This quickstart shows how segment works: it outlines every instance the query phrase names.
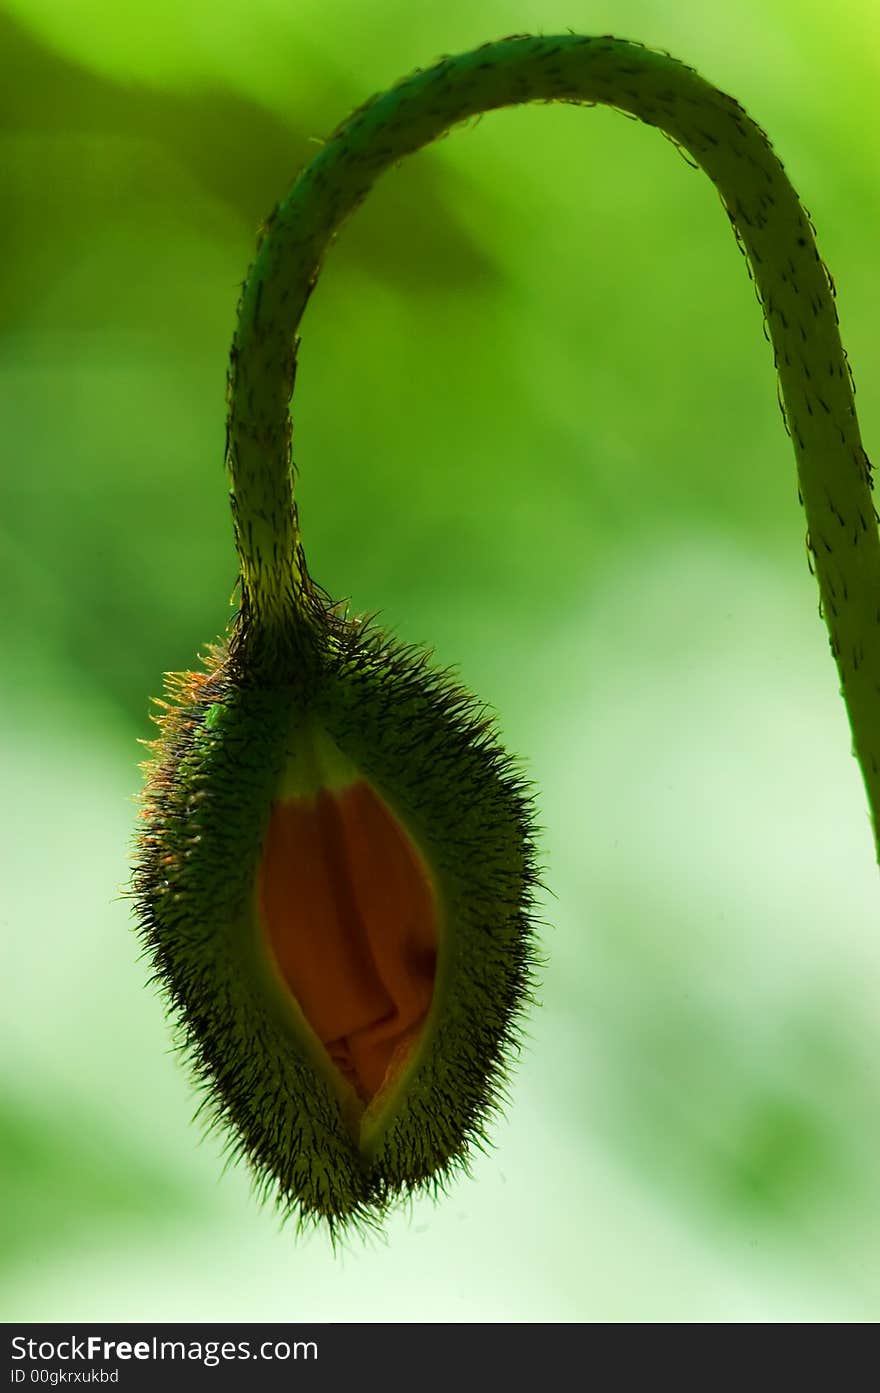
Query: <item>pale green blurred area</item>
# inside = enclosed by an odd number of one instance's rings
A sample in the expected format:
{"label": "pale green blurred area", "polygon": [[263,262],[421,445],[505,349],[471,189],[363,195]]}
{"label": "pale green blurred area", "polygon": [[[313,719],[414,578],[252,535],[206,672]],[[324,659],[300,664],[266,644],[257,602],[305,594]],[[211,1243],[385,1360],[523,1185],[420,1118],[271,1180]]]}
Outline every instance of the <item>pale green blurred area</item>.
{"label": "pale green blurred area", "polygon": [[867,450],[880,456],[877,91],[880,17],[873,0],[805,9],[798,0],[744,0],[729,7],[388,0],[152,0],[151,5],[10,0],[0,5],[0,157],[6,204],[0,221],[3,613],[2,926],[0,1316],[9,1319],[872,1320],[880,1309],[880,904],[867,810],[805,557],[791,450],[783,432],[758,305],[712,186],[655,133],[608,111],[545,108],[496,113],[386,176],[334,247],[305,322],[294,415],[301,512],[312,573],[408,640],[427,643],[497,710],[506,742],[525,759],[539,790],[546,885],[545,980],[496,1150],[440,1204],[420,1203],[391,1223],[388,1242],[333,1255],[322,1238],[297,1242],[189,1121],[196,1105],[132,934],[124,888],[149,696],[226,624],[235,571],[222,462],[225,364],[237,295],[260,223],[321,137],[357,102],[418,64],[514,30],[614,32],[668,48],[739,98],[771,135],[817,224],[820,247],[835,276]]}

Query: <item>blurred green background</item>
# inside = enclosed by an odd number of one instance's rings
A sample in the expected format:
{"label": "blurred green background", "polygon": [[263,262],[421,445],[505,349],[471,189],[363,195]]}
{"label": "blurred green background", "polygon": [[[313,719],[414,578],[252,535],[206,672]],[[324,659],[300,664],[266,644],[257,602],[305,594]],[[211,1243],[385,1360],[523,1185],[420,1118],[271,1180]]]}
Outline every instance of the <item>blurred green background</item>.
{"label": "blurred green background", "polygon": [[237,296],[260,222],[325,135],[353,106],[415,66],[512,31],[612,32],[667,48],[736,96],[770,133],[818,227],[820,249],[835,275],[868,453],[880,453],[878,78],[880,17],[875,1],[734,0],[729,4],[362,0],[89,0],[0,0],[0,345],[2,616],[2,923],[0,1315],[8,1319],[867,1320],[880,1310],[880,895],[864,798],[804,551],[804,524],[755,297],[713,187],[654,132],[607,110],[531,108],[494,114],[388,174],[335,246],[305,320],[294,419],[302,519],[313,574],[410,641],[427,643],[497,710],[506,743],[524,757],[539,789],[547,881],[544,985],[507,1118],[493,1129],[498,1148],[440,1204],[420,1203],[391,1222],[388,1241],[332,1255],[322,1237],[297,1242],[190,1122],[195,1103],[133,937],[124,888],[149,697],[227,623],[235,572],[223,461],[225,365]]}

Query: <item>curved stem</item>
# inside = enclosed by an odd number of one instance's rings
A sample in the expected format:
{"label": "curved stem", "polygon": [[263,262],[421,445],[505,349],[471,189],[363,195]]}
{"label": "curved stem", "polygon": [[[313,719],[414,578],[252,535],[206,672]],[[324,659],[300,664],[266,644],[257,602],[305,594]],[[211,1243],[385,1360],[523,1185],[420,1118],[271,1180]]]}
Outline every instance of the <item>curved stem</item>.
{"label": "curved stem", "polygon": [[832,282],[816,248],[811,223],[764,133],[735,101],[671,56],[611,37],[568,36],[507,38],[417,72],[365,104],[335,131],[267,222],[242,295],[229,376],[228,462],[233,483],[233,508],[246,614],[255,626],[304,632],[312,622],[314,594],[302,553],[293,498],[289,406],[294,381],[298,325],[331,240],[383,170],[469,117],[495,108],[530,101],[608,104],[657,127],[693,157],[715,184],[754,276],[774,350],[786,422],[793,442],[813,564],[875,826],[880,828],[880,550],[869,463],[861,443],[847,362],[839,337]]}

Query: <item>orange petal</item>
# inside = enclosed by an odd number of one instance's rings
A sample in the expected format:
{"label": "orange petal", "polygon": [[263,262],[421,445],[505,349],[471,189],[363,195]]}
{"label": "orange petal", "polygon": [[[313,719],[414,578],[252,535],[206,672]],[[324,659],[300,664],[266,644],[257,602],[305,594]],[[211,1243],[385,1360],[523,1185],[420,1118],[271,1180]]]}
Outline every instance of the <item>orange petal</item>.
{"label": "orange petal", "polygon": [[260,903],[266,935],[281,975],[332,1061],[368,1102],[401,1065],[417,1039],[432,1000],[437,948],[437,910],[430,877],[421,856],[392,812],[369,784],[360,780],[342,789],[319,788],[316,794],[280,800],[273,804],[259,874]]}

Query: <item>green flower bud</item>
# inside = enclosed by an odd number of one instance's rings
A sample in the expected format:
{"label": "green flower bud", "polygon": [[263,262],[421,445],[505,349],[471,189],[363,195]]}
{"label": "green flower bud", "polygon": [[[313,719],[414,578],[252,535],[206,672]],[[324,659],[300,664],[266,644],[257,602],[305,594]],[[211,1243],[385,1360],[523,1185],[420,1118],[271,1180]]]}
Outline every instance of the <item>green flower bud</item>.
{"label": "green flower bud", "polygon": [[437,63],[363,105],[332,135],[269,219],[243,291],[229,374],[227,451],[242,603],[227,640],[210,652],[205,672],[173,678],[148,774],[134,880],[141,930],[212,1117],[284,1212],[331,1226],[378,1223],[395,1199],[441,1186],[481,1140],[516,1048],[518,1023],[533,989],[535,854],[530,792],[481,707],[419,653],[394,645],[369,625],[342,615],[308,574],[294,501],[290,415],[300,320],[329,244],[383,170],[472,115],[527,100],[610,104],[658,127],[712,178],[750,265],[774,350],[785,421],[792,437],[821,602],[875,821],[880,802],[880,542],[830,278],[816,248],[812,226],[766,137],[737,102],[667,55],[619,39],[516,36]]}

